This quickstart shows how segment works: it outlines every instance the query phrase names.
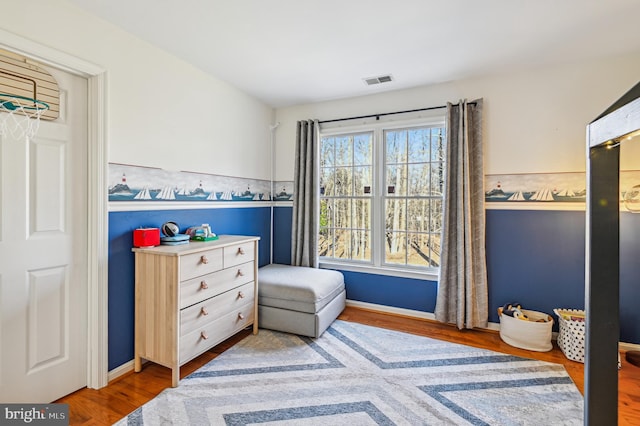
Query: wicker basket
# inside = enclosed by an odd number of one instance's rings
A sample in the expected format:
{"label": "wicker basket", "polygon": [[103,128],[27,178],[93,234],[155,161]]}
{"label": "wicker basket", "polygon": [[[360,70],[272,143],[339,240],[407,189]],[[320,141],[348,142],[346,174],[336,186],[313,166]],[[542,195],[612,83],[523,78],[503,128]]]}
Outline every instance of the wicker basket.
{"label": "wicker basket", "polygon": [[[554,321],[552,317],[546,314],[540,312],[522,309],[522,311],[531,321],[526,321],[502,314],[502,308],[498,308],[498,312],[500,319],[500,336],[502,340],[512,346],[533,351],[545,352],[550,350],[554,347],[551,342],[552,333],[552,329]],[[545,322],[536,322],[536,320],[545,320]]]}
{"label": "wicker basket", "polygon": [[584,310],[566,309],[554,309],[554,313],[558,316],[559,330],[557,341],[558,345],[566,357],[571,360],[584,363],[585,355],[585,337],[586,319]]}

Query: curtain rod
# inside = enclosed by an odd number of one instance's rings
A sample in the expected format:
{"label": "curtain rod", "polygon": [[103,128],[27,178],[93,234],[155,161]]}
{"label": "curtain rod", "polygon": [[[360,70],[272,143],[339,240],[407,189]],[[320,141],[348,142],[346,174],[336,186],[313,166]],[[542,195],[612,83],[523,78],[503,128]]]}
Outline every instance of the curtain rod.
{"label": "curtain rod", "polygon": [[[319,121],[319,124],[335,122],[345,121],[358,119],[371,118],[375,117],[377,121],[382,116],[408,113],[426,111],[438,109],[446,108],[446,104],[441,106],[438,106],[409,110],[400,111],[384,113],[375,114],[343,118],[327,120]],[[475,105],[477,102],[468,102],[467,104]]]}

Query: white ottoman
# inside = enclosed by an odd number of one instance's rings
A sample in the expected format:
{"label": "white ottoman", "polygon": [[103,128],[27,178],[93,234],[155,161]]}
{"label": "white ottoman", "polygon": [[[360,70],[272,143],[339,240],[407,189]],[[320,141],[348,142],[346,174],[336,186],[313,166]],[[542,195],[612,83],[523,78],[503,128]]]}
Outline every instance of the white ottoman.
{"label": "white ottoman", "polygon": [[344,309],[346,301],[346,294],[343,274],[337,271],[279,264],[272,264],[260,268],[258,272],[258,322],[260,327],[280,331],[312,337],[319,337]]}

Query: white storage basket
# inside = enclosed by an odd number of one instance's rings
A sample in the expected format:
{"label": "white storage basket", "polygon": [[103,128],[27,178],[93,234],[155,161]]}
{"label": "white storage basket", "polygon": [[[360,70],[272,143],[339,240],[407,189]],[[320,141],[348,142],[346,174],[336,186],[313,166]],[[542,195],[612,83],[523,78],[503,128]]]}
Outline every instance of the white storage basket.
{"label": "white storage basket", "polygon": [[[512,346],[533,351],[545,352],[550,350],[554,347],[551,342],[553,322],[553,317],[540,312],[522,309],[520,310],[531,320],[527,321],[502,314],[502,308],[498,308],[498,312],[500,319],[500,336],[502,340]],[[540,319],[546,320],[544,322],[535,322]]]}
{"label": "white storage basket", "polygon": [[[584,363],[585,355],[585,337],[586,319],[584,310],[566,309],[554,309],[555,314],[558,316],[559,330],[557,341],[558,345],[566,357],[571,360]],[[570,319],[573,315],[574,319]],[[568,315],[569,319],[566,318]]]}

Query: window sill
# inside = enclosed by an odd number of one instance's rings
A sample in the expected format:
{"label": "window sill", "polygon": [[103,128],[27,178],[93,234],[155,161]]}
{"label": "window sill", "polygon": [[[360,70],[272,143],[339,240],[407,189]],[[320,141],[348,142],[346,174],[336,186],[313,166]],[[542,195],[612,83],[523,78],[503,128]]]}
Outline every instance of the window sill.
{"label": "window sill", "polygon": [[406,278],[433,281],[438,282],[438,272],[411,270],[388,267],[379,267],[368,265],[359,265],[351,263],[334,262],[321,260],[319,263],[319,268],[334,269],[345,271],[381,275]]}

